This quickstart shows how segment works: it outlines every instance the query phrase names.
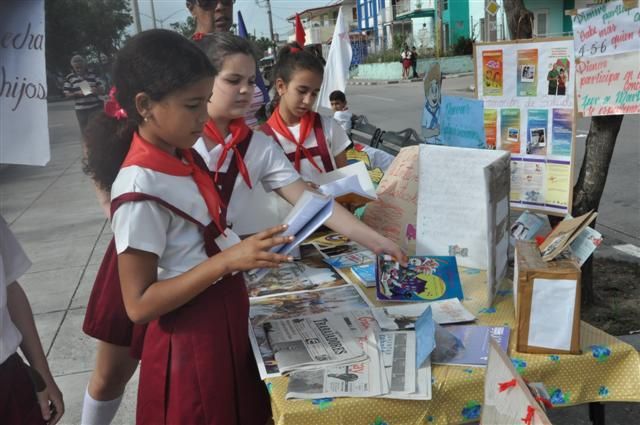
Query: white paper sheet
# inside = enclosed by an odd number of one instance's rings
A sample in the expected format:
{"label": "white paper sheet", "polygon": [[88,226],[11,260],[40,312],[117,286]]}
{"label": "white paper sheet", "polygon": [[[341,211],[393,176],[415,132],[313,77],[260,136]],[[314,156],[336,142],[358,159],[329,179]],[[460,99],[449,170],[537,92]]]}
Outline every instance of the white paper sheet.
{"label": "white paper sheet", "polygon": [[528,346],[564,350],[570,350],[577,287],[577,281],[564,279],[555,280],[551,279],[534,279],[533,283],[528,341]]}

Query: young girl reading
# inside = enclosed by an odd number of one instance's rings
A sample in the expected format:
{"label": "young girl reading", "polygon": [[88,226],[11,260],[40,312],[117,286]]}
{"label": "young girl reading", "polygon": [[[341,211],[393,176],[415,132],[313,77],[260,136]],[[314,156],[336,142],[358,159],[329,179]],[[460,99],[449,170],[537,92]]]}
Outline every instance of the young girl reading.
{"label": "young girl reading", "polygon": [[319,174],[347,165],[346,150],[351,143],[347,134],[337,121],[330,117],[325,117],[311,111],[317,98],[323,79],[324,67],[316,56],[294,44],[285,46],[280,50],[274,71],[275,86],[279,99],[272,115],[261,129],[270,134],[278,141],[297,170],[306,181],[314,182]]}
{"label": "young girl reading", "polygon": [[114,68],[115,99],[106,113],[96,118],[87,134],[87,171],[102,188],[111,191],[111,214],[123,300],[128,315],[135,323],[148,323],[143,345],[137,409],[137,424],[185,423],[230,424],[263,424],[269,419],[269,403],[264,384],[260,382],[248,342],[248,298],[241,271],[259,267],[274,267],[290,258],[268,252],[270,248],[290,240],[276,235],[285,229],[280,225],[241,241],[227,225],[222,200],[207,171],[197,165],[197,153],[191,150],[207,119],[206,105],[210,97],[215,71],[206,57],[197,47],[174,31],[152,30],[136,35],[119,51]]}
{"label": "young girl reading", "polygon": [[[255,59],[252,47],[247,40],[227,33],[218,33],[204,38],[198,43],[212,61],[218,73],[214,81],[211,101],[208,105],[209,120],[205,126],[203,136],[194,146],[204,159],[222,191],[229,194],[225,187],[229,186],[233,191],[227,203],[227,221],[233,224],[233,230],[240,234],[261,215],[269,214],[264,210],[246,210],[255,192],[251,189],[260,184],[268,191],[273,191],[293,205],[308,187],[293,168],[280,147],[270,138],[263,133],[250,131],[243,118],[249,105],[255,82]],[[360,222],[345,209],[336,204],[332,215],[326,225],[378,253],[389,253],[404,262],[404,255],[398,246]]]}

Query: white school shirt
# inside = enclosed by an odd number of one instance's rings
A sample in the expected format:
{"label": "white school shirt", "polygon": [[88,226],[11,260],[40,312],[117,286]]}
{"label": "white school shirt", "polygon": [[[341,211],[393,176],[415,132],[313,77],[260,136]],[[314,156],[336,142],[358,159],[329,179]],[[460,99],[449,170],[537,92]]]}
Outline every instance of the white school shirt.
{"label": "white school shirt", "polygon": [[[271,218],[274,216],[279,217],[279,204],[273,198],[281,199],[278,195],[270,192],[296,182],[300,177],[281,149],[272,138],[261,132],[254,131],[253,135],[244,157],[244,161],[248,170],[253,190],[248,187],[240,172],[236,178],[227,210],[226,221],[238,235],[247,235],[257,232],[282,223]],[[211,171],[215,171],[222,151],[222,145],[217,145],[209,152],[204,141],[201,137],[194,146],[195,150],[199,153]],[[223,173],[228,170],[231,161],[235,161],[234,152],[230,150],[219,171]],[[224,139],[228,143],[231,139],[231,134]]]}
{"label": "white school shirt", "polygon": [[[158,279],[163,280],[175,277],[191,269],[208,259],[201,230],[198,226],[158,203],[151,201],[124,202],[113,214],[111,224],[115,239],[117,254],[123,253],[129,247],[158,255]],[[157,197],[186,213],[204,225],[208,225],[211,220],[205,203],[194,181],[191,176],[174,176],[133,165],[121,169],[112,186],[111,197],[112,201],[122,194],[133,192],[143,193]],[[225,229],[225,236],[216,237],[216,243],[221,251],[240,241],[231,229]]]}
{"label": "white school shirt", "polygon": [[345,131],[345,132],[349,132],[352,128],[352,120],[353,114],[348,110],[346,109],[342,111],[335,111],[333,117],[340,125]]}
{"label": "white school shirt", "polygon": [[7,300],[7,288],[27,271],[31,265],[30,261],[13,234],[10,230],[8,225],[2,216],[0,216],[0,364],[4,363],[7,359],[16,352],[22,341],[22,336],[10,317]]}
{"label": "white school shirt", "polygon": [[[321,122],[328,149],[334,169],[337,168],[335,164],[335,156],[347,149],[351,143],[350,139],[345,131],[336,120],[331,117],[321,116]],[[320,175],[318,171],[305,156],[301,153],[300,170],[300,174],[305,181],[317,182]],[[296,151],[297,146],[275,130],[273,130],[286,154],[291,153]],[[304,147],[311,148],[318,146],[313,127],[308,137],[304,142]],[[300,124],[288,127],[291,133],[298,140],[300,133]],[[319,155],[313,158],[320,169],[324,170],[322,159]]]}

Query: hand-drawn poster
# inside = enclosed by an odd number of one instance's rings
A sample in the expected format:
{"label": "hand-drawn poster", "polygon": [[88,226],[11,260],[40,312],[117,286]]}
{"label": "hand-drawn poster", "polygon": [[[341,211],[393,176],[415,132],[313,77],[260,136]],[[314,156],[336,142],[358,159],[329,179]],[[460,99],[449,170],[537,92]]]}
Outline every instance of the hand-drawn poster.
{"label": "hand-drawn poster", "polygon": [[484,108],[484,125],[485,131],[486,145],[487,149],[496,149],[497,133],[497,109],[490,109]]}
{"label": "hand-drawn poster", "polygon": [[518,74],[517,79],[517,84],[518,96],[537,96],[537,90],[538,54],[538,49],[528,49],[526,50],[518,50],[517,55],[517,70]]}
{"label": "hand-drawn poster", "polygon": [[539,155],[544,156],[547,154],[548,138],[547,130],[548,126],[548,109],[530,109],[526,112],[528,113],[527,126],[527,144],[526,153],[532,155]]}
{"label": "hand-drawn poster", "polygon": [[574,44],[576,59],[577,106],[579,112],[586,116],[626,114],[640,114],[640,35],[638,28],[640,17],[640,8],[637,3],[618,0],[578,10],[573,19]]}
{"label": "hand-drawn poster", "polygon": [[454,96],[443,96],[442,105],[442,109],[443,113],[441,118],[440,141],[442,145],[483,149],[486,147],[485,138],[483,108],[483,102],[480,100]]}
{"label": "hand-drawn poster", "polygon": [[482,73],[484,92],[485,96],[503,96],[503,54],[502,50],[492,50],[490,51],[484,51],[482,55]]}
{"label": "hand-drawn poster", "polygon": [[509,151],[512,153],[520,153],[520,110],[515,108],[509,108],[507,109],[501,109],[500,113],[501,131],[501,140],[500,149]]}
{"label": "hand-drawn poster", "polygon": [[[484,121],[487,146],[495,143],[497,149],[506,150],[512,153],[510,207],[518,209],[529,209],[533,212],[563,215],[571,210],[571,184],[576,122],[574,114],[576,67],[572,37],[537,39],[528,42],[504,42],[474,45],[477,97],[484,100],[485,112]],[[499,58],[502,71],[500,92],[487,85],[486,66],[490,58]],[[563,165],[559,171],[555,166],[558,161]],[[548,164],[555,164],[550,175]],[[491,129],[494,122],[497,131],[492,134]],[[568,171],[568,178],[561,177]],[[550,183],[553,192],[548,193]]]}

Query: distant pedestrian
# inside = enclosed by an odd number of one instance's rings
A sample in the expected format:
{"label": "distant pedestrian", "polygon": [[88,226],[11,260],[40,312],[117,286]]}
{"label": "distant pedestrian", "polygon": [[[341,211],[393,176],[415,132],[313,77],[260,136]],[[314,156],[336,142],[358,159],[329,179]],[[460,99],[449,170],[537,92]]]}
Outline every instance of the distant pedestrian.
{"label": "distant pedestrian", "polygon": [[415,46],[413,46],[411,52],[411,59],[412,75],[413,73],[412,78],[419,78],[418,74],[417,73],[417,64],[418,54],[417,50]]}
{"label": "distant pedestrian", "polygon": [[104,87],[101,81],[95,74],[88,71],[85,59],[79,55],[74,55],[71,60],[71,65],[74,71],[66,76],[63,88],[64,96],[75,100],[75,109],[77,118],[81,132],[84,133],[90,117],[97,112],[103,111],[103,101],[99,96],[104,94]]}
{"label": "distant pedestrian", "polygon": [[400,60],[402,65],[402,79],[407,79],[409,76],[409,69],[411,66],[412,61],[411,60],[411,56],[412,56],[411,52],[408,47],[409,46],[405,44],[402,52]]}

